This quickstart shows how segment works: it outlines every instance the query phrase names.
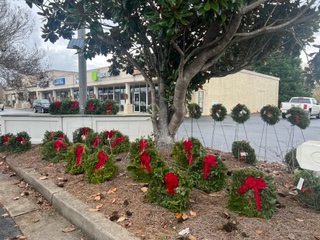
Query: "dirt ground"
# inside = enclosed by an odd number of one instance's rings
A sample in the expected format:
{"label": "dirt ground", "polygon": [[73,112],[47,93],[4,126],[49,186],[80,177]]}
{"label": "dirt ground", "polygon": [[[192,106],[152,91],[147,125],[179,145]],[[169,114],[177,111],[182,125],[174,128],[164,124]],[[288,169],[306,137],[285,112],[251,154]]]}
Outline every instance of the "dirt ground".
{"label": "dirt ground", "polygon": [[[4,173],[13,174],[5,165],[5,159],[13,159],[20,166],[33,168],[41,174],[54,182],[88,205],[88,211],[99,211],[104,214],[106,218],[114,221],[126,228],[136,236],[142,239],[154,240],[177,239],[193,240],[238,239],[277,239],[298,239],[320,240],[319,212],[306,208],[297,200],[295,188],[291,184],[291,175],[287,173],[285,165],[275,162],[270,163],[264,162],[258,162],[257,168],[275,177],[278,194],[278,201],[276,211],[272,218],[268,220],[243,216],[234,213],[225,208],[227,198],[224,191],[208,194],[194,188],[190,197],[190,207],[184,211],[185,220],[181,221],[176,218],[175,214],[159,206],[148,203],[144,199],[146,184],[134,182],[127,174],[126,169],[129,160],[126,152],[115,157],[119,170],[118,174],[111,180],[98,185],[90,184],[83,180],[83,175],[72,175],[64,173],[64,162],[52,163],[42,160],[38,150],[40,145],[34,145],[31,150],[20,154],[6,153],[0,153],[0,170]],[[36,198],[38,203],[46,208],[51,208],[45,200],[29,186],[22,181],[20,185],[22,196]],[[234,159],[231,153],[218,152],[230,171],[247,165]],[[169,158],[169,154],[164,154],[164,158]],[[185,231],[190,234],[181,234]]]}

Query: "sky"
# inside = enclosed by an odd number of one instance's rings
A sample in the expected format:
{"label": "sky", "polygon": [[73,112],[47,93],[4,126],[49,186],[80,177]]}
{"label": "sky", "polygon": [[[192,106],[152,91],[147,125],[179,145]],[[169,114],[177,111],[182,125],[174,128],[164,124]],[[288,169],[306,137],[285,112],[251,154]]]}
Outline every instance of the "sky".
{"label": "sky", "polygon": [[[30,36],[29,40],[32,45],[36,44],[38,48],[45,50],[46,54],[46,59],[49,64],[49,69],[59,70],[74,71],[78,72],[78,57],[75,53],[77,51],[72,49],[67,49],[67,47],[69,40],[65,40],[61,38],[53,44],[50,42],[44,42],[44,39],[41,38],[41,27],[42,25],[41,18],[37,13],[36,15],[37,10],[36,8],[30,9],[25,2],[25,0],[11,0],[10,3],[20,6],[26,10],[30,11],[36,23],[35,26],[35,30],[31,36]],[[87,60],[87,70],[93,69],[95,68],[104,67],[108,65],[107,61],[106,63],[107,58],[103,56],[98,56],[91,60]],[[320,50],[311,46],[307,46],[306,49],[307,53],[317,52]],[[316,33],[316,40],[313,44],[320,45],[320,33]],[[301,57],[303,61],[304,65],[306,65],[307,59],[305,54],[302,54]],[[76,39],[77,35],[74,36]]]}

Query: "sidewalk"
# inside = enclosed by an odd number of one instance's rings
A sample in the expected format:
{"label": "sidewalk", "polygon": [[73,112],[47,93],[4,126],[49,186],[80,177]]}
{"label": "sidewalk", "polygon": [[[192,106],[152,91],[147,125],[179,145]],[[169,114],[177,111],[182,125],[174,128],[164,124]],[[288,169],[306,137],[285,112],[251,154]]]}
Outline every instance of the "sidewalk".
{"label": "sidewalk", "polygon": [[[7,163],[14,172],[16,172],[17,176],[10,177],[6,174],[0,173],[0,201],[13,219],[20,228],[22,235],[26,236],[28,240],[41,240],[45,239],[56,240],[120,240],[139,240],[131,235],[127,230],[115,223],[105,218],[102,213],[88,211],[89,207],[78,199],[76,199],[66,191],[61,188],[57,187],[54,183],[49,180],[41,180],[40,175],[34,169],[28,168],[21,168],[15,165],[13,161],[6,160]],[[56,211],[49,214],[45,211],[41,210],[36,202],[30,198],[26,197],[21,197],[19,191],[21,191],[17,185],[21,178],[28,183],[45,197]],[[76,231],[71,231],[63,232],[64,229],[71,229],[75,225]]]}

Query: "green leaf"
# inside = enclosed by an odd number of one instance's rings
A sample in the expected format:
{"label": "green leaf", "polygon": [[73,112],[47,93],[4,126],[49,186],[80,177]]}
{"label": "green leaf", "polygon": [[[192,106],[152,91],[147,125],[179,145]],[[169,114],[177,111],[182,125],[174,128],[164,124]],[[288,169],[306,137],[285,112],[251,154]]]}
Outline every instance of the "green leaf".
{"label": "green leaf", "polygon": [[211,9],[211,5],[210,2],[206,2],[206,4],[204,6],[204,10],[207,11]]}
{"label": "green leaf", "polygon": [[213,2],[210,4],[212,9],[216,12],[220,11],[219,10],[219,3],[215,1],[216,2]]}

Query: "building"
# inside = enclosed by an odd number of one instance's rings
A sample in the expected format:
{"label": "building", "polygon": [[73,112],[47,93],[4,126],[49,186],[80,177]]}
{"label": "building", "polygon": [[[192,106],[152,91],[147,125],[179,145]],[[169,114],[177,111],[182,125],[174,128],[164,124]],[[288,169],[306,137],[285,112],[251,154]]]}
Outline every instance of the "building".
{"label": "building", "polygon": [[[278,95],[279,79],[274,77],[245,70],[243,70],[235,74],[220,78],[213,78],[203,86],[203,89],[193,94],[192,102],[198,103],[203,108],[203,115],[209,115],[212,104],[216,103],[220,103],[224,104],[228,111],[238,103],[246,104],[249,109],[253,112],[260,110],[264,105],[269,104],[277,105],[278,99]],[[108,67],[93,69],[87,71],[87,92],[88,98],[97,98],[101,100],[108,99],[113,99],[119,106],[121,111],[126,114],[131,113],[146,112],[148,106],[151,102],[151,93],[141,74],[137,73],[131,75],[121,72],[119,76],[111,76],[108,72]],[[46,98],[52,101],[59,100],[66,98],[78,99],[79,93],[79,87],[78,72],[51,70],[47,72],[47,77],[40,82],[36,87],[29,88],[29,96],[30,100]],[[6,102],[14,102],[16,95],[9,91],[5,91],[5,98]]]}

